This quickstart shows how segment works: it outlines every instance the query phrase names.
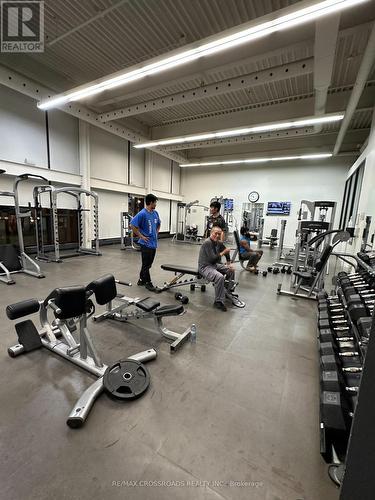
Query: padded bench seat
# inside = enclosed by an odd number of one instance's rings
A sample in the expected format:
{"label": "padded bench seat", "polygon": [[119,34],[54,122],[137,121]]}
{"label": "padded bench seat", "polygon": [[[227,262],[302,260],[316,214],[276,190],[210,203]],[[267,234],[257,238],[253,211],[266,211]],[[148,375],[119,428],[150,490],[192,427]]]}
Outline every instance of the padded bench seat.
{"label": "padded bench seat", "polygon": [[195,276],[200,277],[200,274],[196,268],[185,267],[176,265],[167,265],[163,264],[162,266],[161,264],[161,269],[168,271],[171,271],[177,273],[181,273]]}
{"label": "padded bench seat", "polygon": [[300,278],[305,279],[309,279],[313,277],[312,273],[311,272],[301,271],[294,271],[293,274],[294,275]]}
{"label": "padded bench seat", "polygon": [[173,316],[181,314],[184,312],[184,308],[182,304],[180,305],[169,305],[158,307],[155,311],[155,317]]}
{"label": "padded bench seat", "polygon": [[149,297],[145,297],[147,298],[141,300],[141,301],[136,302],[136,304],[135,305],[142,310],[146,312],[150,312],[160,306],[160,302],[156,301],[155,301]]}

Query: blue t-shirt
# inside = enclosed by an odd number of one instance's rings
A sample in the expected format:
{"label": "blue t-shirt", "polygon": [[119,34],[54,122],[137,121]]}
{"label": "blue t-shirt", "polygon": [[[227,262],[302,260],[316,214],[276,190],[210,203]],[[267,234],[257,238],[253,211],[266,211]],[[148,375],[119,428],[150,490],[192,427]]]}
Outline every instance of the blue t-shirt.
{"label": "blue t-shirt", "polygon": [[135,226],[139,229],[141,234],[149,238],[148,242],[141,239],[137,240],[139,244],[153,249],[157,248],[157,228],[160,226],[161,222],[157,211],[153,210],[151,213],[144,207],[131,221],[131,225]]}
{"label": "blue t-shirt", "polygon": [[[251,239],[243,235],[242,235],[240,239],[240,241],[247,241],[247,242],[249,245],[250,246]],[[247,252],[247,251],[241,244],[240,246],[240,254],[243,254]]]}

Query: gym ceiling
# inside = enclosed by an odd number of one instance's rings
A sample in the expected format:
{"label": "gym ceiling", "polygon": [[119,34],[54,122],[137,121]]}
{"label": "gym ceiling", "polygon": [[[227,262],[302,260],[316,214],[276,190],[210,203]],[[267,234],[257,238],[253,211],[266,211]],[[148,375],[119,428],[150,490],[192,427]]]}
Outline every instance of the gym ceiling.
{"label": "gym ceiling", "polygon": [[[186,135],[203,133],[333,113],[345,113],[366,50],[375,19],[375,1],[371,0],[336,13],[218,52],[71,103],[63,104],[60,108],[129,139],[134,143]],[[41,88],[38,99],[68,91],[138,64],[146,65],[154,58],[172,51],[182,51],[207,37],[221,38],[226,30],[238,31],[243,23],[262,23],[283,13],[281,9],[298,9],[318,2],[314,1],[270,0],[57,0],[45,2],[45,52],[32,54],[1,54],[2,71],[0,81],[9,80],[7,69],[13,76],[14,87],[36,97],[30,89],[35,81]],[[337,155],[358,155],[370,132],[375,90],[375,69],[372,63],[366,72],[364,87],[341,143],[337,140],[342,121],[286,130],[187,142],[156,148],[160,153],[181,163],[329,152],[335,151]],[[16,75],[25,76],[25,85]]]}

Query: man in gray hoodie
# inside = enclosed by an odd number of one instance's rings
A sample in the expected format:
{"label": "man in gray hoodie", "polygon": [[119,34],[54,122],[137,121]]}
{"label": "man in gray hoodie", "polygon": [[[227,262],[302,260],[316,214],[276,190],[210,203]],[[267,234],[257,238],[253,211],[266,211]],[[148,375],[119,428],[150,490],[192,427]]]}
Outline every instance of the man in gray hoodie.
{"label": "man in gray hoodie", "polygon": [[[223,311],[227,310],[225,303],[225,295],[226,291],[225,286],[225,278],[231,282],[234,280],[234,268],[229,260],[230,249],[226,248],[221,241],[222,229],[214,226],[211,230],[210,235],[203,243],[200,249],[198,264],[198,271],[207,280],[214,283],[215,291],[215,298],[214,307]],[[227,264],[221,264],[221,256],[225,256],[227,260]]]}

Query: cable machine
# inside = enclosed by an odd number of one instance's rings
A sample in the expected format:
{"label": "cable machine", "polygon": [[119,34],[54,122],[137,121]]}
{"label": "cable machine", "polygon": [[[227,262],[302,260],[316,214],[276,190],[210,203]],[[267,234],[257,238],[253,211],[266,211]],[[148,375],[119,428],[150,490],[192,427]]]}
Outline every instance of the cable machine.
{"label": "cable machine", "polygon": [[133,217],[129,212],[120,212],[121,242],[121,247],[120,245],[121,250],[132,249],[137,251],[141,250],[139,244],[135,241],[132,229],[131,228],[131,221]]}
{"label": "cable machine", "polygon": [[[98,206],[98,196],[95,192],[76,187],[68,187],[56,188],[50,185],[41,185],[35,187],[33,191],[34,203],[36,215],[35,220],[35,224],[37,248],[37,258],[49,262],[61,262],[63,259],[86,254],[100,256],[99,245]],[[58,196],[63,193],[72,196],[75,200],[77,204],[78,220],[78,246],[75,253],[61,255],[60,248],[57,200]],[[53,247],[52,256],[47,253],[43,233],[44,229],[43,224],[41,196],[44,193],[50,193],[50,204],[52,219],[52,231]],[[84,219],[84,214],[88,212],[92,214],[93,234],[93,239],[91,248],[85,246],[87,241],[91,240],[88,234]],[[93,204],[92,209],[85,209],[82,202],[83,196],[91,197]]]}
{"label": "cable machine", "polygon": [[209,208],[204,205],[199,204],[199,200],[195,200],[189,203],[178,202],[177,207],[177,212],[176,233],[173,237],[172,241],[174,242],[183,243],[200,244],[201,240],[204,236],[204,232],[206,227],[206,216],[203,216],[202,226],[202,230],[200,233],[200,226],[196,224],[188,224],[188,218],[195,208],[201,208],[204,212],[209,211]]}
{"label": "cable machine", "polygon": [[[23,273],[34,277],[41,278],[45,277],[37,263],[30,257],[26,254],[25,250],[23,232],[22,219],[32,217],[31,210],[25,212],[20,210],[18,188],[20,183],[29,179],[35,179],[49,181],[42,176],[30,174],[23,174],[15,178],[12,192],[0,192],[0,196],[10,197],[14,201],[18,240],[18,249],[13,245],[0,245],[0,280],[8,285],[16,283],[11,275],[17,273]],[[4,170],[0,170],[0,174],[6,173]]]}

